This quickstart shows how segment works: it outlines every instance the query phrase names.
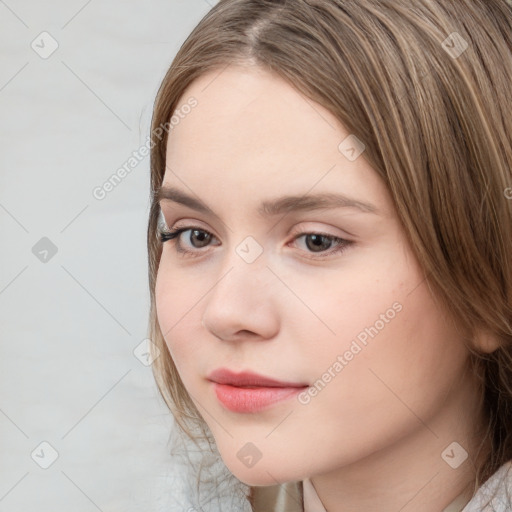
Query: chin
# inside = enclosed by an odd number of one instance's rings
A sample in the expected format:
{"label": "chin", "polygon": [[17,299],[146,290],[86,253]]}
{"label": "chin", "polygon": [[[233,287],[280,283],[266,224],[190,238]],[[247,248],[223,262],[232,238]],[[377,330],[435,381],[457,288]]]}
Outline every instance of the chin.
{"label": "chin", "polygon": [[218,432],[214,431],[217,449],[226,467],[235,477],[246,485],[255,487],[277,485],[277,484],[300,479],[308,469],[300,458],[290,460],[290,453],[284,453],[271,443],[255,442],[248,441],[246,436],[242,439],[236,437],[229,439],[224,436],[217,437]]}
{"label": "chin", "polygon": [[274,475],[270,476],[268,473],[264,472],[263,473],[259,472],[255,473],[247,472],[239,472],[233,472],[234,476],[243,483],[249,486],[254,487],[261,487],[275,485],[284,481],[278,478]]}
{"label": "chin", "polygon": [[229,460],[223,459],[225,464],[231,473],[240,481],[249,486],[258,487],[275,485],[297,479],[300,476],[291,474],[284,468],[280,466],[276,466],[275,461],[271,464],[264,462],[263,459],[259,461],[252,467],[246,467],[237,458]]}

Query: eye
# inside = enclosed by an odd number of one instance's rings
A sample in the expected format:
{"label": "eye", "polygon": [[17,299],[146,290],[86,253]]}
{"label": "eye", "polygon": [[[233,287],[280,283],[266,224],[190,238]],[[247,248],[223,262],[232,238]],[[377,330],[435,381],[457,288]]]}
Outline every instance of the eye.
{"label": "eye", "polygon": [[167,241],[176,239],[174,246],[176,252],[189,256],[196,255],[205,251],[191,250],[184,247],[181,240],[181,236],[183,233],[190,232],[187,238],[192,247],[196,249],[200,249],[208,246],[214,236],[214,235],[207,231],[196,226],[192,226],[188,227],[183,227],[172,231],[168,230],[159,230],[160,240],[164,243]]}
{"label": "eye", "polygon": [[[174,230],[167,230],[160,228],[159,233],[160,239],[162,243],[176,239],[174,245],[175,251],[185,256],[198,256],[206,251],[199,250],[208,246],[215,237],[213,234],[197,226],[187,226]],[[303,237],[306,247],[305,251],[316,254],[312,259],[317,259],[340,253],[346,250],[354,242],[325,233],[313,232],[302,232],[295,235],[292,241],[294,243]],[[187,238],[188,244],[194,249],[189,249],[183,245],[181,235],[190,232]],[[334,245],[334,249],[330,248]]]}
{"label": "eye", "polygon": [[[320,256],[314,256],[314,258],[324,258],[331,255],[340,253],[346,250],[353,242],[330,234],[317,232],[302,232],[295,235],[293,242],[295,242],[300,239],[304,238],[305,245],[308,251],[316,254],[320,254]],[[335,245],[335,249],[329,250],[333,245]]]}

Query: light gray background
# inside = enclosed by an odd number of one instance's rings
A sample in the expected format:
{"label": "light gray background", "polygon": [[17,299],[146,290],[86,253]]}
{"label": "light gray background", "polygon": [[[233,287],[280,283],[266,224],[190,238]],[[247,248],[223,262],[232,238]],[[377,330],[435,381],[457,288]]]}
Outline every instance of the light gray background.
{"label": "light gray background", "polygon": [[[147,278],[146,227],[149,210],[149,155],[103,200],[95,199],[91,191],[105,182],[148,138],[154,98],[160,83],[177,50],[194,26],[214,4],[216,0],[83,0],[40,2],[25,0],[0,0],[0,220],[1,244],[0,281],[0,512],[57,511],[89,512],[166,510],[167,494],[172,492],[171,462],[166,442],[173,422],[155,386],[151,369],[134,356],[133,350],[146,338],[149,301]],[[57,253],[43,262],[31,251],[44,236],[57,247]],[[59,46],[48,58],[41,58],[53,42],[41,32],[48,32]],[[59,455],[47,470],[39,466],[52,457],[45,440]]]}

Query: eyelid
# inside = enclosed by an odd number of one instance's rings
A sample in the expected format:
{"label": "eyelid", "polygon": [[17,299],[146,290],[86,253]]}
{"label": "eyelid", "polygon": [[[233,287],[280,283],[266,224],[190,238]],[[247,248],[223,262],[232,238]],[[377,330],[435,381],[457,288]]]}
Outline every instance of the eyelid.
{"label": "eyelid", "polygon": [[[316,223],[318,224],[323,222],[317,221],[300,221],[299,226],[295,225],[287,235],[293,235],[302,234],[307,231],[308,232],[322,233],[327,236],[338,237],[343,238],[347,236],[356,238],[355,235],[346,230],[341,230],[333,226],[329,229],[337,229],[342,232],[337,234],[335,233],[328,232],[323,228],[314,227],[309,225]],[[196,227],[206,231],[217,237],[211,228],[204,226],[202,222],[196,219],[192,220],[188,220],[187,218],[183,218],[170,224],[172,225],[172,230],[176,230],[185,227],[189,228]],[[159,222],[161,216],[161,223],[164,228],[171,229],[167,224],[165,220],[165,217],[160,210]],[[303,224],[308,224],[304,228]]]}
{"label": "eyelid", "polygon": [[[354,242],[357,238],[356,236],[345,230],[340,233],[331,232],[323,228],[315,227],[310,224],[319,223],[318,221],[304,221],[298,225],[295,225],[287,234],[287,236],[292,237],[294,241],[297,236],[314,233],[323,235],[327,237],[344,239],[348,242]],[[158,227],[165,231],[176,231],[182,229],[191,230],[198,229],[206,232],[219,241],[219,237],[209,228],[204,227],[202,222],[196,219],[190,220],[183,218],[175,222],[171,222],[172,228],[169,227],[166,222],[162,211],[160,211],[159,222],[160,220]],[[331,226],[331,230],[341,229]]]}
{"label": "eyelid", "polygon": [[204,227],[201,222],[196,220],[192,221],[189,221],[185,220],[181,220],[177,221],[172,224],[172,231],[180,230],[181,229],[192,230],[196,229],[207,232],[218,240],[218,238],[213,231],[209,228]]}
{"label": "eyelid", "polygon": [[339,238],[344,239],[348,241],[354,241],[357,237],[346,230],[342,230],[331,225],[330,227],[326,228],[314,226],[311,224],[321,224],[320,222],[314,221],[304,222],[298,226],[294,226],[290,232],[289,231],[289,236],[293,236],[295,239],[295,236],[300,235],[313,233],[317,234],[321,234],[327,237]]}

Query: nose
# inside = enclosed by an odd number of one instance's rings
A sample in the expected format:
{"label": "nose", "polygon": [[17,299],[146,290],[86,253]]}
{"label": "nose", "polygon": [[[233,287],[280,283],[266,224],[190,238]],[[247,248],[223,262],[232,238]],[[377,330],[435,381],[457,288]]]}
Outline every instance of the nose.
{"label": "nose", "polygon": [[227,269],[221,275],[205,298],[205,306],[203,312],[202,325],[216,337],[226,341],[240,341],[244,339],[269,339],[275,336],[279,329],[279,306],[277,298],[280,294],[276,288],[279,282],[263,261],[247,263],[235,255]]}

